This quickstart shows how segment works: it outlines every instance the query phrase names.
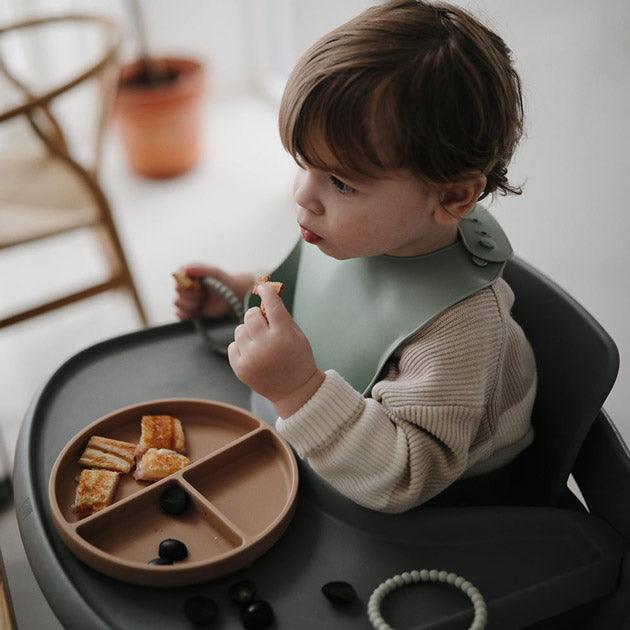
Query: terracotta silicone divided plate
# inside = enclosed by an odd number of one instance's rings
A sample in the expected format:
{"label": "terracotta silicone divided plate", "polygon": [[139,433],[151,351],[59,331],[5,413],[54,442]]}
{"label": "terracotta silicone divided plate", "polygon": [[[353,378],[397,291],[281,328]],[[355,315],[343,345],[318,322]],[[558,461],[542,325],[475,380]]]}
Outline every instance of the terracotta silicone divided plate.
{"label": "terracotta silicone divided plate", "polygon": [[[50,477],[49,497],[54,524],[63,541],[78,558],[96,570],[123,581],[157,587],[180,586],[206,581],[232,572],[250,563],[270,548],[281,536],[293,515],[298,484],[298,469],[292,450],[271,428],[243,409],[219,402],[194,399],[166,399],[139,403],[110,413],[93,422],[71,440],[57,458]],[[135,481],[131,473],[122,474],[112,505],[81,519],[71,511],[81,467],[77,462],[92,435],[139,443],[142,415],[171,415],[180,419],[184,430],[190,466],[154,483]],[[171,516],[162,511],[159,503],[160,495],[171,485],[179,485],[190,496],[190,506],[181,516]],[[182,541],[188,547],[188,558],[170,565],[148,565],[158,554],[159,543],[168,537]]]}

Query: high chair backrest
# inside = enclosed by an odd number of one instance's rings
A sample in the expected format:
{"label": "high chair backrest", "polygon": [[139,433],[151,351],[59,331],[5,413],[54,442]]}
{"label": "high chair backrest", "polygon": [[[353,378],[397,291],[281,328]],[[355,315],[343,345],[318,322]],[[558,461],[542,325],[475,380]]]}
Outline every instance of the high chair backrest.
{"label": "high chair backrest", "polygon": [[619,355],[615,343],[597,321],[579,304],[561,288],[534,268],[517,257],[506,264],[504,277],[515,293],[513,316],[522,327],[532,346],[536,357],[539,381],[532,419],[536,435],[534,443],[515,462],[515,491],[524,502],[542,505],[556,505],[564,489],[579,450],[592,424],[615,382],[619,364]]}

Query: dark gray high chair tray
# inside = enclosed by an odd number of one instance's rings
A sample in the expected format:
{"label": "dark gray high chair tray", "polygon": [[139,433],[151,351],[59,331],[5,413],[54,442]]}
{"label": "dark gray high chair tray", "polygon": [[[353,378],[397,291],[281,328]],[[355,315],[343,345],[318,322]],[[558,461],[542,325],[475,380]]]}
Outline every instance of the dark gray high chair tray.
{"label": "dark gray high chair tray", "polygon": [[[484,594],[488,607],[489,628],[505,630],[524,627],[615,593],[627,542],[604,520],[575,510],[552,507],[501,507],[422,508],[400,515],[380,514],[361,508],[335,493],[300,461],[300,487],[295,515],[281,539],[253,564],[223,578],[195,586],[164,589],[135,586],[109,578],[90,569],[73,556],[53,529],[48,498],[48,481],[54,461],[67,442],[87,424],[110,411],[140,401],[176,397],[208,398],[249,408],[250,391],[234,378],[226,359],[213,354],[187,322],[147,329],[115,338],[86,349],[63,364],[36,397],[24,421],[16,453],[14,477],[18,523],[29,561],[43,592],[62,624],[68,629],[192,628],[182,611],[185,600],[196,593],[211,596],[219,605],[220,619],[214,628],[242,629],[237,611],[227,598],[227,587],[241,578],[256,581],[260,597],[271,603],[276,615],[275,629],[369,629],[365,606],[373,589],[387,577],[413,569],[438,569],[454,572],[471,581]],[[469,600],[460,592],[445,585],[424,584],[399,589],[386,598],[381,609],[385,620],[397,629],[466,629],[473,619]],[[319,591],[324,583],[335,580],[349,581],[358,591],[361,603],[345,609],[332,606]],[[228,337],[233,325],[222,323],[217,329]]]}

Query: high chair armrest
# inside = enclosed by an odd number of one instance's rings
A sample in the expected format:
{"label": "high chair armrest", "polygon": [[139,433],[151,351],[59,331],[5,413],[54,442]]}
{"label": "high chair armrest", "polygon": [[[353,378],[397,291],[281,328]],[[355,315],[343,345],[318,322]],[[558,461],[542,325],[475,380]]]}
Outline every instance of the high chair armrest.
{"label": "high chair armrest", "polygon": [[602,409],[596,418],[582,446],[575,463],[572,473],[585,499],[590,512],[604,519],[628,541],[630,541],[630,479],[630,452],[623,438],[606,412]]}

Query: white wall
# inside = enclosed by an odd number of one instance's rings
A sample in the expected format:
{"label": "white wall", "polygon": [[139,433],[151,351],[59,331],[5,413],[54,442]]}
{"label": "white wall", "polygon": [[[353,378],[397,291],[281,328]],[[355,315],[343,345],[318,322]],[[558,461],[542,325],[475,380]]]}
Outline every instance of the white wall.
{"label": "white wall", "polygon": [[627,34],[630,27],[630,10],[626,0],[608,0],[604,3],[564,0],[541,3],[524,3],[515,1],[486,0],[467,4],[500,32],[514,52],[525,90],[527,120],[525,137],[514,159],[510,173],[515,182],[526,181],[522,197],[501,198],[496,204],[496,214],[510,235],[517,253],[555,280],[595,316],[617,343],[621,356],[619,378],[605,406],[630,442],[630,393],[626,385],[630,375],[627,359],[630,355],[630,284],[625,275],[630,266],[630,205],[623,189],[630,170],[630,126],[627,119],[630,90],[630,39]]}
{"label": "white wall", "polygon": [[[149,51],[155,55],[178,54],[195,56],[206,62],[212,74],[214,83],[221,92],[239,92],[248,88],[251,80],[249,69],[247,23],[245,12],[245,0],[141,0],[140,5],[144,21]],[[126,0],[26,0],[3,0],[0,4],[0,22],[17,20],[27,16],[70,12],[100,14],[114,19],[121,27],[123,34],[122,59],[127,61],[139,53],[140,47],[131,13],[131,3]],[[74,54],[82,55],[80,49]]]}

